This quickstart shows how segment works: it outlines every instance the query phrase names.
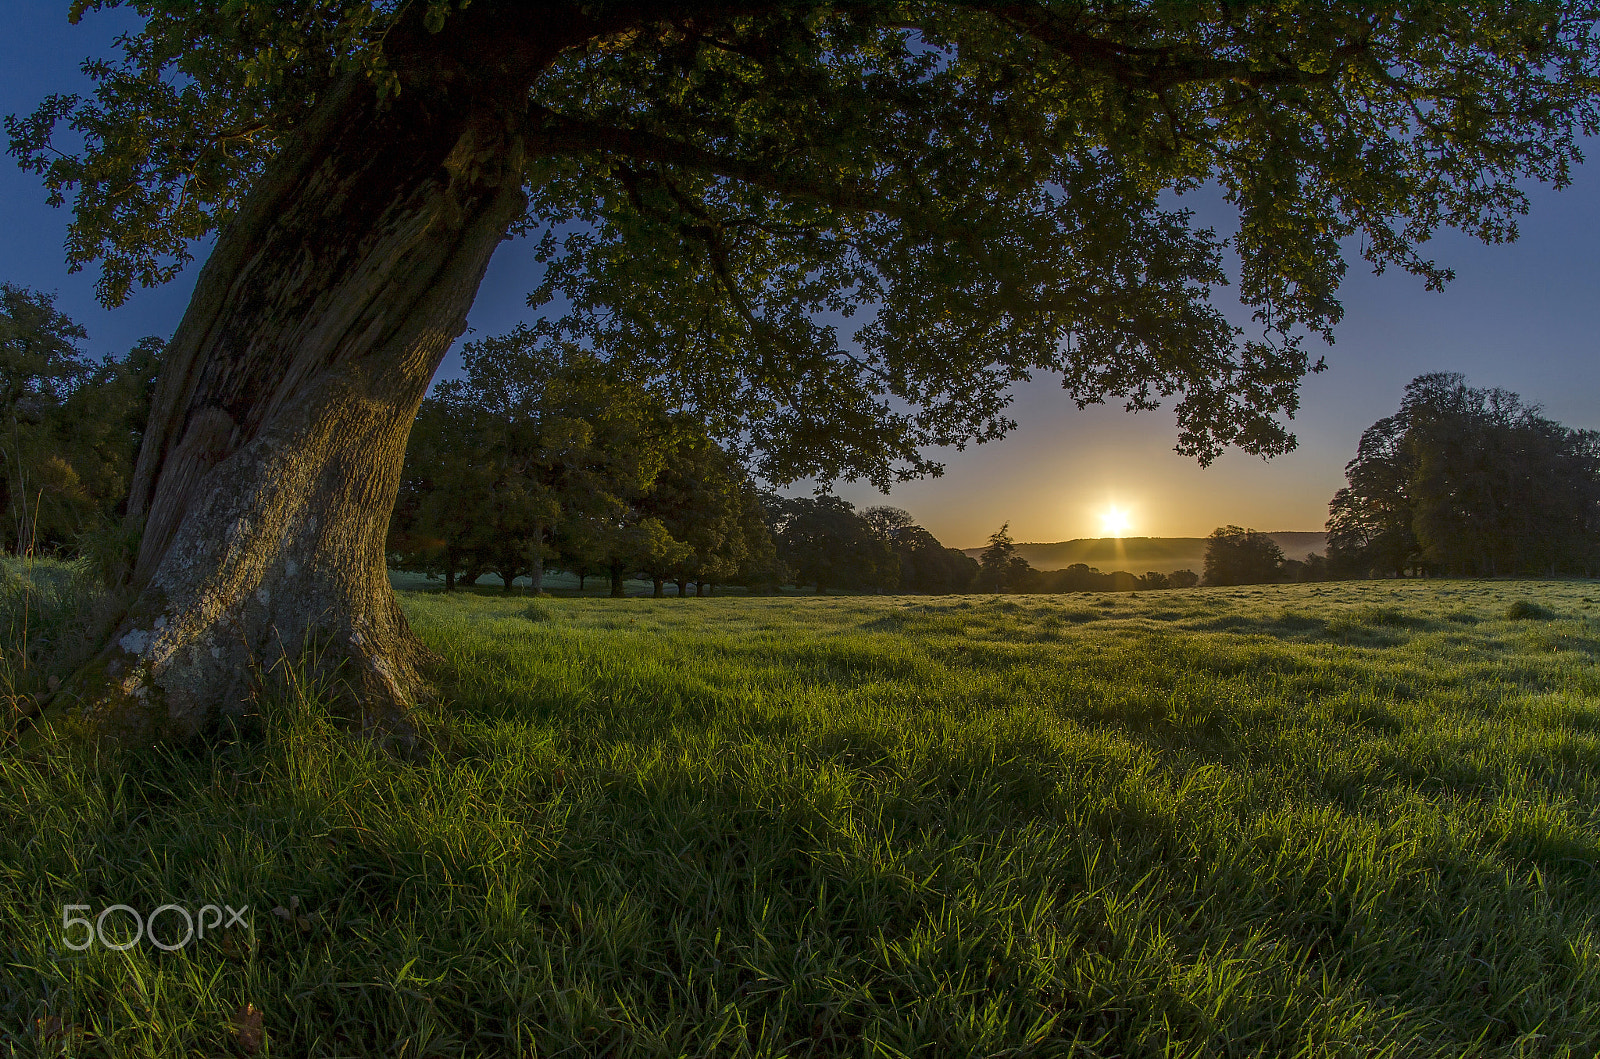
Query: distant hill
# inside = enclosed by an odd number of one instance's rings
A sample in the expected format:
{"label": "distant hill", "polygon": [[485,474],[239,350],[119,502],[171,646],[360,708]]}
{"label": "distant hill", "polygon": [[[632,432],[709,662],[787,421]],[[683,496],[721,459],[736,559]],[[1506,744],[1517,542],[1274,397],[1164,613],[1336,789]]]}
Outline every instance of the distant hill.
{"label": "distant hill", "polygon": [[[1080,562],[1105,572],[1123,570],[1136,574],[1154,571],[1165,573],[1186,568],[1199,573],[1203,571],[1206,537],[1161,538],[1157,537],[1127,537],[1118,538],[1080,539],[1054,543],[1025,543],[1017,545],[1017,552],[1037,570],[1057,570]],[[1273,532],[1266,534],[1277,542],[1288,558],[1303,559],[1308,552],[1324,552],[1326,534],[1322,532]],[[964,549],[965,553],[976,558],[981,555],[983,547]]]}

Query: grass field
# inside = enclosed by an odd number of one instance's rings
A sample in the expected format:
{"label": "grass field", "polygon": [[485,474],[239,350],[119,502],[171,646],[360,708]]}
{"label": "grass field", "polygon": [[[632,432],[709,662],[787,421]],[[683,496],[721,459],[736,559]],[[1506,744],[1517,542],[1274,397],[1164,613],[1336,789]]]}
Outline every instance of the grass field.
{"label": "grass field", "polygon": [[[448,660],[436,755],[400,763],[342,735],[306,699],[270,705],[262,740],[206,750],[94,756],[47,744],[0,757],[0,1049],[6,1054],[208,1056],[250,1053],[259,1009],[266,1056],[1596,1056],[1600,1042],[1600,586],[1593,583],[1366,583],[1108,595],[1013,597],[555,600],[411,592],[404,599],[416,628]],[[250,923],[174,951],[65,947],[62,906],[164,905],[249,904]]]}

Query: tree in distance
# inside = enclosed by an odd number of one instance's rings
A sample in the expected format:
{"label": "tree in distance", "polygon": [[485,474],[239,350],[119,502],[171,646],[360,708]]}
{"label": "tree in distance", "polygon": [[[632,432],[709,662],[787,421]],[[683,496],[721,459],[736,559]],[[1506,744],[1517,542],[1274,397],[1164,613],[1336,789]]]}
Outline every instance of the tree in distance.
{"label": "tree in distance", "polygon": [[154,338],[143,339],[121,361],[108,358],[96,365],[84,355],[79,344],[88,336],[82,327],[57,310],[52,297],[9,283],[0,283],[0,524],[0,543],[18,555],[70,551],[84,552],[109,579],[125,574],[131,546],[122,524],[123,506],[151,399],[162,343]]}
{"label": "tree in distance", "polygon": [[880,537],[888,542],[899,559],[898,587],[902,591],[935,594],[963,593],[970,590],[979,571],[979,563],[958,549],[945,547],[929,531],[917,524],[909,513],[899,508],[881,505],[866,509],[861,515]]}
{"label": "tree in distance", "polygon": [[41,529],[48,538],[70,523],[72,508],[87,500],[75,471],[57,454],[60,414],[70,393],[86,379],[91,369],[78,344],[88,337],[86,331],[55,308],[53,297],[6,283],[0,285],[0,448],[0,498],[8,517],[2,531],[7,545],[19,555],[31,555],[36,550]]}
{"label": "tree in distance", "polygon": [[990,536],[988,544],[980,556],[977,590],[984,592],[1025,592],[1032,588],[1036,573],[1024,558],[1018,555],[1007,523]]}
{"label": "tree in distance", "polygon": [[736,456],[704,434],[697,425],[681,418],[671,446],[664,456],[663,469],[638,503],[642,512],[658,520],[667,533],[681,548],[664,545],[648,552],[638,569],[653,584],[653,596],[662,597],[665,582],[674,582],[681,597],[691,582],[700,596],[707,587],[734,582],[766,582],[774,578],[775,547],[767,531],[757,491]]}
{"label": "tree in distance", "polygon": [[396,518],[391,521],[389,550],[401,567],[441,572],[450,590],[460,570],[469,584],[485,571],[498,574],[508,592],[517,577],[530,576],[534,595],[541,591],[544,566],[562,524],[590,518],[600,527],[626,522],[635,501],[652,487],[680,430],[657,397],[586,351],[543,341],[523,326],[507,334],[469,344],[463,351],[463,378],[443,382],[423,403],[410,439]]}
{"label": "tree in distance", "polygon": [[1282,580],[1281,571],[1285,558],[1280,546],[1264,533],[1231,525],[1217,528],[1209,535],[1204,561],[1204,584],[1220,586],[1272,583]]}
{"label": "tree in distance", "polygon": [[[1493,242],[1514,236],[1526,178],[1566,185],[1581,133],[1596,131],[1596,3],[1507,0],[1208,4],[1096,2],[592,3],[207,0],[138,6],[144,25],[121,40],[121,59],[87,64],[94,94],[49,97],[32,115],[7,119],[12,151],[74,215],[66,253],[74,268],[98,261],[104,302],[173,277],[208,232],[218,236],[165,360],[126,506],[140,537],[125,616],[102,653],[50,706],[130,741],[194,734],[247,698],[247,680],[317,644],[317,666],[338,667],[364,727],[406,739],[426,654],[407,627],[384,573],[385,540],[412,420],[433,373],[463,325],[491,255],[509,233],[528,233],[547,271],[533,301],[563,307],[545,331],[668,380],[718,438],[744,440],[760,455],[754,470],[770,482],[863,477],[880,485],[936,470],[928,449],[1002,437],[1011,384],[1053,371],[1079,406],[1115,398],[1135,410],[1175,398],[1179,450],[1207,461],[1229,444],[1263,455],[1288,450],[1300,378],[1315,367],[1301,339],[1332,334],[1345,245],[1441,286],[1451,274],[1417,249],[1444,226]],[[1221,240],[1161,197],[1215,182],[1238,211],[1238,294],[1256,309],[1261,333],[1247,339],[1208,300],[1225,278]],[[865,306],[867,323],[842,336],[834,322]]]}
{"label": "tree in distance", "polygon": [[818,595],[833,587],[878,592],[896,589],[901,563],[889,540],[884,538],[873,523],[854,510],[854,505],[830,494],[812,498],[786,498],[770,494],[763,499],[772,534],[777,543],[778,555],[797,586],[813,584]]}

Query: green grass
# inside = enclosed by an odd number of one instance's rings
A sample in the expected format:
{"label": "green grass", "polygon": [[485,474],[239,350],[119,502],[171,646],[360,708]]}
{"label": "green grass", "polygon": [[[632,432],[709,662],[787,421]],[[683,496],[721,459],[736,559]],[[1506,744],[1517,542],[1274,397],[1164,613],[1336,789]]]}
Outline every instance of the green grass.
{"label": "green grass", "polygon": [[[439,755],[402,764],[340,734],[305,700],[270,707],[261,742],[93,758],[86,750],[44,745],[0,758],[0,1052],[148,1056],[239,1054],[229,1020],[246,1002],[264,1011],[268,1054],[426,1056],[1594,1056],[1600,1049],[1600,587],[1594,583],[1364,583],[1102,595],[1004,597],[597,600],[408,594],[414,626],[450,663]],[[164,904],[249,903],[253,928],[181,950],[71,953],[61,945],[62,904]],[[1509,620],[1518,601],[1549,612],[1548,620]]]}

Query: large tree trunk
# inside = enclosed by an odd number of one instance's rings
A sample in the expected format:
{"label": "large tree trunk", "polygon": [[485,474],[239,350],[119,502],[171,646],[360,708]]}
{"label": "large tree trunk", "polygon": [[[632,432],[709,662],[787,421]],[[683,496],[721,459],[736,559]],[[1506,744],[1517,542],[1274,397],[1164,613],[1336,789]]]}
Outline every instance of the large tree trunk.
{"label": "large tree trunk", "polygon": [[217,243],[167,354],[135,474],[129,516],[143,524],[130,608],[107,649],[57,697],[95,729],[124,741],[193,736],[221,712],[242,712],[261,675],[311,668],[331,677],[363,727],[409,736],[408,707],[425,688],[419,667],[429,655],[407,626],[388,581],[383,547],[412,419],[440,360],[459,333],[492,253],[524,206],[522,142],[509,129],[507,98],[484,89],[404,92],[385,109],[368,82],[353,77],[322,102]]}

